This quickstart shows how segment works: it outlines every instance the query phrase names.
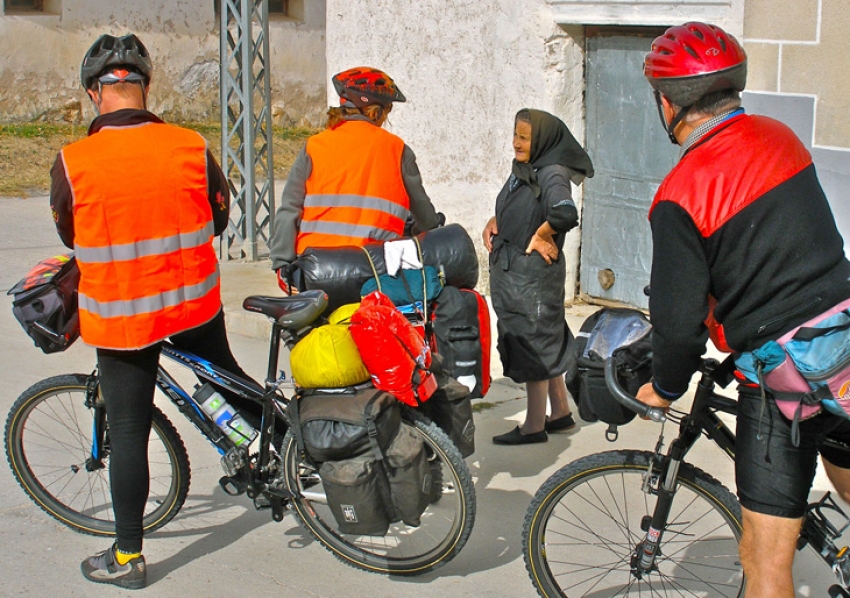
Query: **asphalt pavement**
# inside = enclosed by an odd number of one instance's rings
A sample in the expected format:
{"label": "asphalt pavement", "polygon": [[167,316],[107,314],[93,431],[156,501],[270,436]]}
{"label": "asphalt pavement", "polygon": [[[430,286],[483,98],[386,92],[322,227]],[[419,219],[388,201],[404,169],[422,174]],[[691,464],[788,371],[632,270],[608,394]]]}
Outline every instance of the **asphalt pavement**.
{"label": "asphalt pavement", "polygon": [[[79,534],[51,519],[26,497],[6,466],[0,468],[0,597],[148,596],[152,598],[233,597],[411,598],[426,595],[432,598],[492,596],[532,597],[537,595],[525,570],[521,547],[522,522],[532,496],[547,477],[574,459],[597,451],[629,448],[654,449],[660,425],[639,420],[622,428],[617,444],[605,441],[605,425],[582,423],[574,432],[550,435],[548,443],[518,447],[494,446],[489,438],[512,428],[523,419],[525,403],[524,389],[503,378],[494,346],[493,353],[494,383],[487,398],[476,402],[476,453],[466,460],[475,479],[478,515],[470,540],[458,556],[436,571],[416,577],[385,576],[359,571],[337,560],[307,533],[289,512],[279,524],[272,521],[269,511],[256,511],[247,497],[230,497],[217,486],[221,472],[217,452],[160,395],[156,401],[176,426],[187,447],[192,465],[192,481],[188,499],[180,514],[163,529],[147,537],[144,550],[148,565],[148,588],[136,592],[89,583],[79,572],[80,560],[109,546],[109,540]],[[6,301],[0,308],[0,372],[0,412],[5,416],[15,399],[29,386],[46,377],[63,373],[92,371],[95,361],[94,350],[79,341],[65,353],[44,356],[30,341],[11,314],[11,299],[4,294],[36,261],[65,251],[54,231],[46,197],[0,198],[3,232],[0,238],[0,286]],[[279,295],[268,263],[225,262],[221,264],[223,299],[232,349],[243,368],[259,380],[265,376],[270,325],[262,316],[242,311],[241,300],[252,294]],[[825,596],[831,574],[806,550],[798,556],[795,571],[799,596]],[[701,442],[689,459],[734,490],[733,463],[709,442]],[[573,331],[597,307],[582,305],[568,308],[568,320]],[[820,475],[815,483],[817,493],[829,487]],[[283,354],[279,366],[288,372],[288,354]],[[665,436],[670,439],[676,431],[668,425]]]}

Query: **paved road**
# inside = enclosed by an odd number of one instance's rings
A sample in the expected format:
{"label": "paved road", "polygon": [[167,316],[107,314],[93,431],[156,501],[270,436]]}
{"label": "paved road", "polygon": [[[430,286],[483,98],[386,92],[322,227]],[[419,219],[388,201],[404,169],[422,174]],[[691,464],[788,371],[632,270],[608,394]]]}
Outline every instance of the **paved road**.
{"label": "paved road", "polygon": [[[536,596],[523,565],[520,541],[522,521],[532,494],[551,473],[576,457],[603,450],[633,446],[649,450],[654,446],[659,427],[639,420],[622,429],[617,445],[606,443],[600,424],[583,424],[576,433],[549,436],[549,443],[524,447],[496,447],[489,440],[492,435],[506,431],[522,419],[525,402],[520,389],[502,379],[486,398],[493,405],[477,414],[477,452],[468,461],[475,478],[478,506],[476,526],[469,542],[460,555],[438,571],[415,578],[384,577],[356,570],[338,561],[308,536],[289,513],[281,523],[274,523],[267,512],[256,512],[245,497],[227,497],[216,484],[221,474],[216,453],[170,406],[160,402],[184,438],[192,463],[192,485],[186,506],[173,522],[146,540],[145,552],[149,565],[149,587],[142,593],[153,598],[272,596],[340,598],[381,598],[509,596],[519,598]],[[79,560],[108,546],[108,540],[78,534],[53,521],[29,501],[14,481],[7,466],[0,466],[0,595],[56,598],[142,595],[85,581],[78,571]],[[52,374],[91,371],[95,352],[79,342],[64,354],[45,356],[34,347],[11,315],[9,298],[0,305],[0,359],[3,375],[0,391],[1,422],[15,398],[31,384]],[[7,291],[35,261],[64,250],[55,235],[45,197],[22,200],[0,198],[3,232],[0,242],[0,290]],[[275,292],[267,264],[223,264],[223,288],[233,349],[244,368],[259,379],[265,372],[267,323],[255,315],[238,313],[243,295]],[[826,570],[816,566],[813,556],[804,552],[796,565],[799,596],[825,596]],[[705,442],[695,452],[692,460],[733,488],[731,461]],[[574,330],[588,310],[575,309],[569,317]]]}

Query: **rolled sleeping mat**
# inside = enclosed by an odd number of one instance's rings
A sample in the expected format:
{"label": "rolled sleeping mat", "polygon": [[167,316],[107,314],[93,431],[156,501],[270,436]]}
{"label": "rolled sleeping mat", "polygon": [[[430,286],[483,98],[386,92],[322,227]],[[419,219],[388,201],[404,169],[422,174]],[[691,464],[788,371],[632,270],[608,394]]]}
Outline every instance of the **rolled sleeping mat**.
{"label": "rolled sleeping mat", "polygon": [[[364,283],[375,276],[363,248],[367,250],[378,275],[386,274],[383,246],[384,242],[373,242],[363,247],[309,248],[295,261],[298,271],[296,281],[300,275],[300,290],[322,289],[329,297],[327,313],[343,304],[360,302],[360,291]],[[479,271],[478,259],[472,240],[466,230],[461,225],[455,223],[418,234],[424,265],[433,266],[444,275],[447,286],[474,289],[478,281]]]}

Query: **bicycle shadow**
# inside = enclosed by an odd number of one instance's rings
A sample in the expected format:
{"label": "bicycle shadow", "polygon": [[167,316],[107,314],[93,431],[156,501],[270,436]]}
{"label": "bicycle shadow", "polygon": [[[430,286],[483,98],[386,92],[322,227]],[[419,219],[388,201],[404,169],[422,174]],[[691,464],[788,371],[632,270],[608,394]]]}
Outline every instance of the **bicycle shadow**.
{"label": "bicycle shadow", "polygon": [[532,497],[542,483],[552,472],[575,458],[570,451],[583,424],[579,422],[576,430],[566,434],[551,434],[548,442],[533,445],[513,446],[494,445],[491,440],[493,435],[502,433],[521,422],[524,416],[525,398],[522,389],[510,389],[516,397],[502,402],[491,408],[475,414],[475,453],[466,460],[475,483],[477,511],[475,525],[468,543],[454,559],[436,571],[404,580],[411,583],[426,583],[438,577],[455,576],[465,577],[479,572],[497,569],[522,557],[522,534],[524,517]]}
{"label": "bicycle shadow", "polygon": [[[146,537],[146,541],[164,540],[180,548],[148,569],[148,585],[152,585],[192,562],[228,548],[246,536],[269,524],[275,524],[268,509],[257,510],[245,495],[233,497],[216,488],[209,494],[190,494],[179,514],[168,525]],[[314,543],[314,539],[299,525],[290,525],[283,534],[295,536],[287,544],[288,548],[302,549]],[[288,513],[281,524],[288,521],[295,524],[294,516]],[[197,538],[187,544],[178,542],[187,538]]]}

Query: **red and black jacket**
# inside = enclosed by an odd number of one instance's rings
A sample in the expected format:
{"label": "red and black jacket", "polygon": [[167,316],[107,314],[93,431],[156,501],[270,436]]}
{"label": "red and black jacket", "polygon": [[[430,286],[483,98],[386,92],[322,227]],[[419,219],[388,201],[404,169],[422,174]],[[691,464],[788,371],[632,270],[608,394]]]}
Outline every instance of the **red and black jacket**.
{"label": "red and black jacket", "polygon": [[660,185],[649,214],[653,237],[650,309],[653,323],[653,379],[656,390],[671,399],[683,395],[705,349],[708,332],[705,323],[710,295],[717,299],[714,317],[722,325],[729,345],[733,351],[749,351],[850,297],[850,264],[845,257],[841,238],[808,151],[788,127],[770,118],[737,113],[718,124],[693,145]]}

